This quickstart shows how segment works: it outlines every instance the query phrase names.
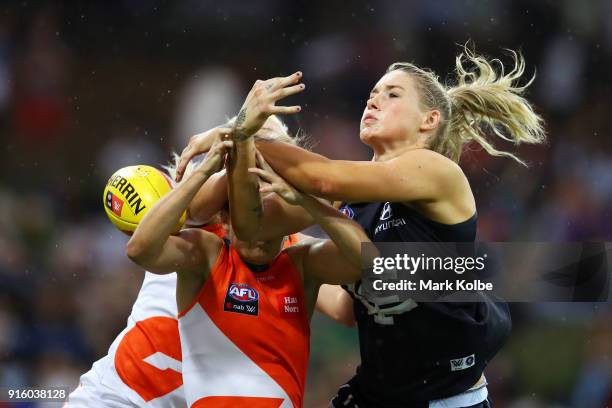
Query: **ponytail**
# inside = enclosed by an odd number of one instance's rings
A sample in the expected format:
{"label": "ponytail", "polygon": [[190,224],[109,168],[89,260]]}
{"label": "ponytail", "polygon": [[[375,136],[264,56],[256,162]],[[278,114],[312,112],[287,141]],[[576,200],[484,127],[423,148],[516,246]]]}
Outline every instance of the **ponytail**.
{"label": "ponytail", "polygon": [[[416,80],[424,109],[438,109],[441,114],[440,125],[430,141],[429,148],[448,157],[457,163],[460,159],[464,146],[472,141],[478,143],[489,155],[509,157],[524,165],[526,164],[514,154],[495,148],[486,137],[492,134],[516,145],[523,143],[542,143],[545,139],[543,120],[533,109],[529,101],[522,96],[526,89],[533,82],[535,75],[523,87],[516,84],[525,71],[525,62],[522,56],[514,51],[510,51],[514,61],[513,69],[506,74],[502,62],[498,59],[488,60],[476,54],[466,46],[463,51],[456,59],[457,85],[449,88],[444,87],[433,72],[405,63],[396,63],[391,65],[387,72],[399,69],[411,74]],[[476,70],[468,70],[464,65],[467,61]],[[494,69],[494,65],[499,65],[499,72]]]}

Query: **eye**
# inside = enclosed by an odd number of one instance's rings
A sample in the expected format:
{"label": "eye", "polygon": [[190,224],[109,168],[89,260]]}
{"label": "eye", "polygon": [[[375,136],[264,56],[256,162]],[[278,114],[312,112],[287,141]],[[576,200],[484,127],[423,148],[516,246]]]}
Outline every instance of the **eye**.
{"label": "eye", "polygon": [[389,94],[390,99],[391,98],[396,98],[400,96],[397,93],[391,92]]}

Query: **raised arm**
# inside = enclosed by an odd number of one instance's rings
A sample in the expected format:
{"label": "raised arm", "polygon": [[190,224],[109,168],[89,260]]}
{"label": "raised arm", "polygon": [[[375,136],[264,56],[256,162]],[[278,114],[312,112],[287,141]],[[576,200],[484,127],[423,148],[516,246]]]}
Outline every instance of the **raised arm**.
{"label": "raised arm", "polygon": [[176,236],[171,235],[174,227],[192,199],[209,176],[221,167],[226,151],[232,147],[232,142],[226,140],[212,148],[204,162],[183,182],[157,202],[147,213],[136,229],[126,247],[127,255],[135,262],[154,273],[184,272],[190,272],[202,267],[210,267],[215,255],[222,244],[216,236],[199,229],[189,229],[183,230]]}
{"label": "raised arm", "polygon": [[298,72],[290,76],[263,81],[257,81],[253,88],[247,97],[235,121],[232,133],[235,144],[235,148],[228,172],[229,176],[229,199],[232,227],[238,238],[242,240],[249,241],[262,238],[260,233],[263,225],[263,207],[259,191],[259,180],[257,175],[249,173],[248,169],[256,166],[254,135],[264,124],[271,114],[281,114],[296,113],[300,110],[299,106],[288,107],[275,105],[279,100],[296,93],[301,92],[304,88],[303,84],[296,85],[302,74]]}
{"label": "raised arm", "polygon": [[234,135],[234,141],[235,149],[232,156],[228,170],[229,198],[230,211],[232,227],[234,232],[238,238],[244,241],[250,241],[256,238],[261,227],[263,208],[259,191],[259,180],[257,175],[249,173],[248,168],[256,166],[255,155],[255,145],[252,137],[243,138],[239,133]]}

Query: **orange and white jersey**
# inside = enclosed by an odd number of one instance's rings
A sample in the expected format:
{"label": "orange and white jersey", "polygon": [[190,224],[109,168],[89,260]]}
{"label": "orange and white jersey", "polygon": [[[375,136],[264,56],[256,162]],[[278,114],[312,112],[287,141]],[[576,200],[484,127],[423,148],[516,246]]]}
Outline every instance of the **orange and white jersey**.
{"label": "orange and white jersey", "polygon": [[75,408],[99,406],[104,407],[146,407],[150,408],[175,407],[186,407],[181,370],[181,352],[178,328],[176,298],[176,274],[158,275],[146,271],[144,281],[125,328],[112,343],[106,356],[94,363],[91,370],[82,376],[79,387],[69,396],[68,408]]}
{"label": "orange and white jersey", "polygon": [[262,408],[302,408],[309,349],[310,332],[308,314],[305,304],[303,283],[299,272],[286,252],[282,252],[264,272],[252,272],[241,259],[236,251],[226,242],[207,280],[192,304],[179,314],[179,329],[181,341],[184,390],[189,408],[232,408],[239,407]]}
{"label": "orange and white jersey", "polygon": [[[79,387],[70,394],[67,406],[71,408],[98,407],[141,407],[146,408],[187,407],[183,390],[181,347],[178,328],[176,297],[176,274],[159,275],[145,272],[144,280],[127,322],[127,326],[112,343],[107,355],[94,363],[91,370],[81,376]],[[226,234],[220,224],[204,228],[222,237]]]}

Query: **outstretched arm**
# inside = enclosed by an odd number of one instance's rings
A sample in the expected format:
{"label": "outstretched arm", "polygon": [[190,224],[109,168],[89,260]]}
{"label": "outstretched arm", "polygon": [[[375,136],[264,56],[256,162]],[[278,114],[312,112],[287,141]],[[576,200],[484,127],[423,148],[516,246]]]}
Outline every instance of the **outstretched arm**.
{"label": "outstretched arm", "polygon": [[278,174],[301,191],[331,200],[354,202],[362,201],[366,202],[381,201],[404,202],[423,200],[434,200],[454,185],[462,181],[462,173],[460,169],[438,154],[426,149],[421,149],[409,151],[393,159],[381,162],[373,161],[358,161],[332,160],[320,155],[289,144],[261,140],[256,143],[257,148]]}
{"label": "outstretched arm", "polygon": [[157,202],[147,213],[136,229],[126,247],[127,254],[133,261],[151,271],[158,273],[167,273],[175,271],[191,271],[201,267],[213,259],[210,255],[217,252],[221,244],[217,237],[199,229],[189,229],[183,230],[176,236],[171,235],[174,227],[194,196],[211,174],[218,170],[222,163],[226,151],[231,148],[232,142],[226,141],[212,148],[204,162],[183,182]]}

